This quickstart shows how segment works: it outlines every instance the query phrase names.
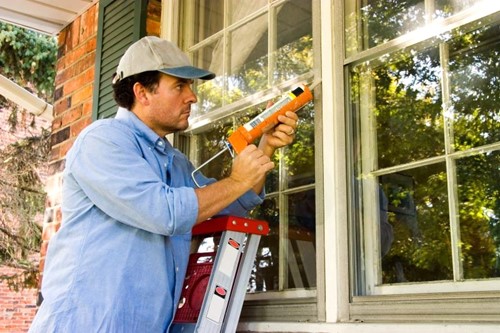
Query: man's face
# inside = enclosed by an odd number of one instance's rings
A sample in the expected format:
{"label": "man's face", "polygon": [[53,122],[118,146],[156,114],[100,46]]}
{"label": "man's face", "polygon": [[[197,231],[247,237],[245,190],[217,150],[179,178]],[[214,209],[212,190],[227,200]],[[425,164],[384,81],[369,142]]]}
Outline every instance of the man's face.
{"label": "man's face", "polygon": [[161,136],[171,133],[186,129],[189,125],[188,119],[191,111],[191,105],[197,102],[196,96],[191,89],[192,80],[178,78],[165,74],[161,74],[159,84],[156,90],[152,92],[148,92],[150,102],[148,116],[148,124],[155,132]]}

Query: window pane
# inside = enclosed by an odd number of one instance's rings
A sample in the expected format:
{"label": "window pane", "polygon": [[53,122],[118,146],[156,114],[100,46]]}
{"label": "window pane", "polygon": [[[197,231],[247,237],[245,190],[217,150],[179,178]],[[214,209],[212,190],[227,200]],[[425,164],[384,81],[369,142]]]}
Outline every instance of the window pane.
{"label": "window pane", "polygon": [[285,164],[285,176],[287,180],[287,188],[291,188],[304,185],[314,184],[315,180],[314,147],[315,147],[314,136],[314,107],[311,102],[299,110],[298,113],[300,118],[298,127],[296,132],[296,136],[293,144],[285,148],[284,162]]}
{"label": "window pane", "polygon": [[208,81],[202,80],[194,80],[194,90],[197,96],[198,102],[192,106],[191,116],[195,117],[200,116],[221,107],[224,101],[224,89],[223,70],[222,63],[217,61],[214,57],[215,51],[223,41],[220,39],[212,43],[199,49],[193,53],[193,64],[201,68],[210,70],[216,74],[216,78]]}
{"label": "window pane", "polygon": [[456,160],[457,170],[460,225],[462,258],[465,278],[470,279],[500,277],[500,167],[500,151],[496,151]]}
{"label": "window pane", "polygon": [[278,37],[277,37],[276,68],[273,80],[279,83],[293,78],[312,70],[312,1],[294,0],[281,5],[277,9],[277,30]]}
{"label": "window pane", "polygon": [[254,218],[267,221],[271,230],[268,235],[261,237],[259,244],[259,248],[257,252],[255,268],[251,275],[249,286],[249,292],[258,292],[278,290],[279,284],[279,248],[280,244],[279,233],[279,222],[278,197],[267,197],[261,205],[257,207],[252,211],[251,216]]}
{"label": "window pane", "polygon": [[203,40],[219,31],[223,29],[224,15],[224,0],[211,0],[207,1],[199,1],[195,7],[194,19],[194,28],[193,45]]}
{"label": "window pane", "polygon": [[345,23],[346,56],[354,55],[358,52],[380,45],[430,24],[435,20],[449,17],[462,11],[471,8],[483,0],[366,0],[359,0],[355,1],[344,1]]}
{"label": "window pane", "polygon": [[361,23],[364,27],[364,35],[365,45],[363,49],[374,47],[418,28],[425,24],[425,9],[423,0],[367,0],[361,8]]}
{"label": "window pane", "polygon": [[451,87],[449,115],[453,121],[452,129],[453,133],[455,150],[464,150],[500,141],[500,60],[500,25],[485,27],[469,32],[463,32],[461,36],[453,40],[450,46],[449,75]]}
{"label": "window pane", "polygon": [[255,12],[263,7],[267,6],[269,0],[256,0],[248,1],[234,0],[230,0],[230,11],[231,23],[233,23],[243,19],[248,16]]}
{"label": "window pane", "polygon": [[316,286],[315,244],[315,196],[314,189],[297,193],[288,196],[288,219],[289,223],[288,230],[287,248],[288,258],[288,278],[284,288],[288,289],[299,288],[310,288]]}
{"label": "window pane", "polygon": [[368,135],[369,127],[376,128],[375,142],[377,151],[378,168],[383,168],[441,155],[445,150],[443,128],[441,86],[441,70],[438,50],[434,48],[427,51],[419,52],[414,49],[404,51],[387,58],[387,62],[375,67],[368,67],[367,63],[355,67],[352,82],[354,86],[352,91],[364,113],[360,117],[360,121],[367,122],[367,116],[375,122],[366,125],[363,135]]}
{"label": "window pane", "polygon": [[268,87],[268,36],[267,32],[268,26],[267,16],[263,15],[232,31],[230,41],[230,63],[229,90],[237,90],[239,96],[244,97],[255,93]]}
{"label": "window pane", "polygon": [[380,177],[380,221],[381,247],[383,256],[382,261],[382,275],[383,283],[392,283],[443,280],[453,280],[453,273],[450,242],[450,229],[448,209],[448,199],[445,163],[438,164],[409,170]]}
{"label": "window pane", "polygon": [[436,0],[436,10],[433,17],[437,18],[448,17],[461,11],[471,7],[475,4],[479,3],[484,0]]}

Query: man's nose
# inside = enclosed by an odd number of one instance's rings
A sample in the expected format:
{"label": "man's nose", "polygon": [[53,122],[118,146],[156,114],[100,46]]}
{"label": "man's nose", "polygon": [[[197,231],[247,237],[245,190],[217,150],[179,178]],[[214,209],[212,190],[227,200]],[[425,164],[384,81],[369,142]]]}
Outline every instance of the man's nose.
{"label": "man's nose", "polygon": [[187,99],[188,103],[193,103],[193,104],[197,102],[197,97],[192,88],[193,87],[188,87],[187,90]]}

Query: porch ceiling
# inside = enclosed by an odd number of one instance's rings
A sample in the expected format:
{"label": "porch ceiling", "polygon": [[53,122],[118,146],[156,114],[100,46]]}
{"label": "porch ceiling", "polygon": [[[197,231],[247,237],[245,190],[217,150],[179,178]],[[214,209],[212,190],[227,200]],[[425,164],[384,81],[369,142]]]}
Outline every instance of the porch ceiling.
{"label": "porch ceiling", "polygon": [[9,23],[51,35],[56,35],[65,27],[73,21],[93,4],[99,0],[0,0],[0,20]]}

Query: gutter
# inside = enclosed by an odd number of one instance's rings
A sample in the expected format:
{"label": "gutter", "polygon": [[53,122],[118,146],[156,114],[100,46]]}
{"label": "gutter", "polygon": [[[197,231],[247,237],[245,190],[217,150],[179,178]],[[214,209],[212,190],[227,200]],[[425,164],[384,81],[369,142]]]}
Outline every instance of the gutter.
{"label": "gutter", "polygon": [[33,114],[38,117],[45,119],[51,122],[53,119],[53,106],[32,93],[13,82],[4,76],[0,74],[0,95],[1,95],[27,110],[29,112]]}

